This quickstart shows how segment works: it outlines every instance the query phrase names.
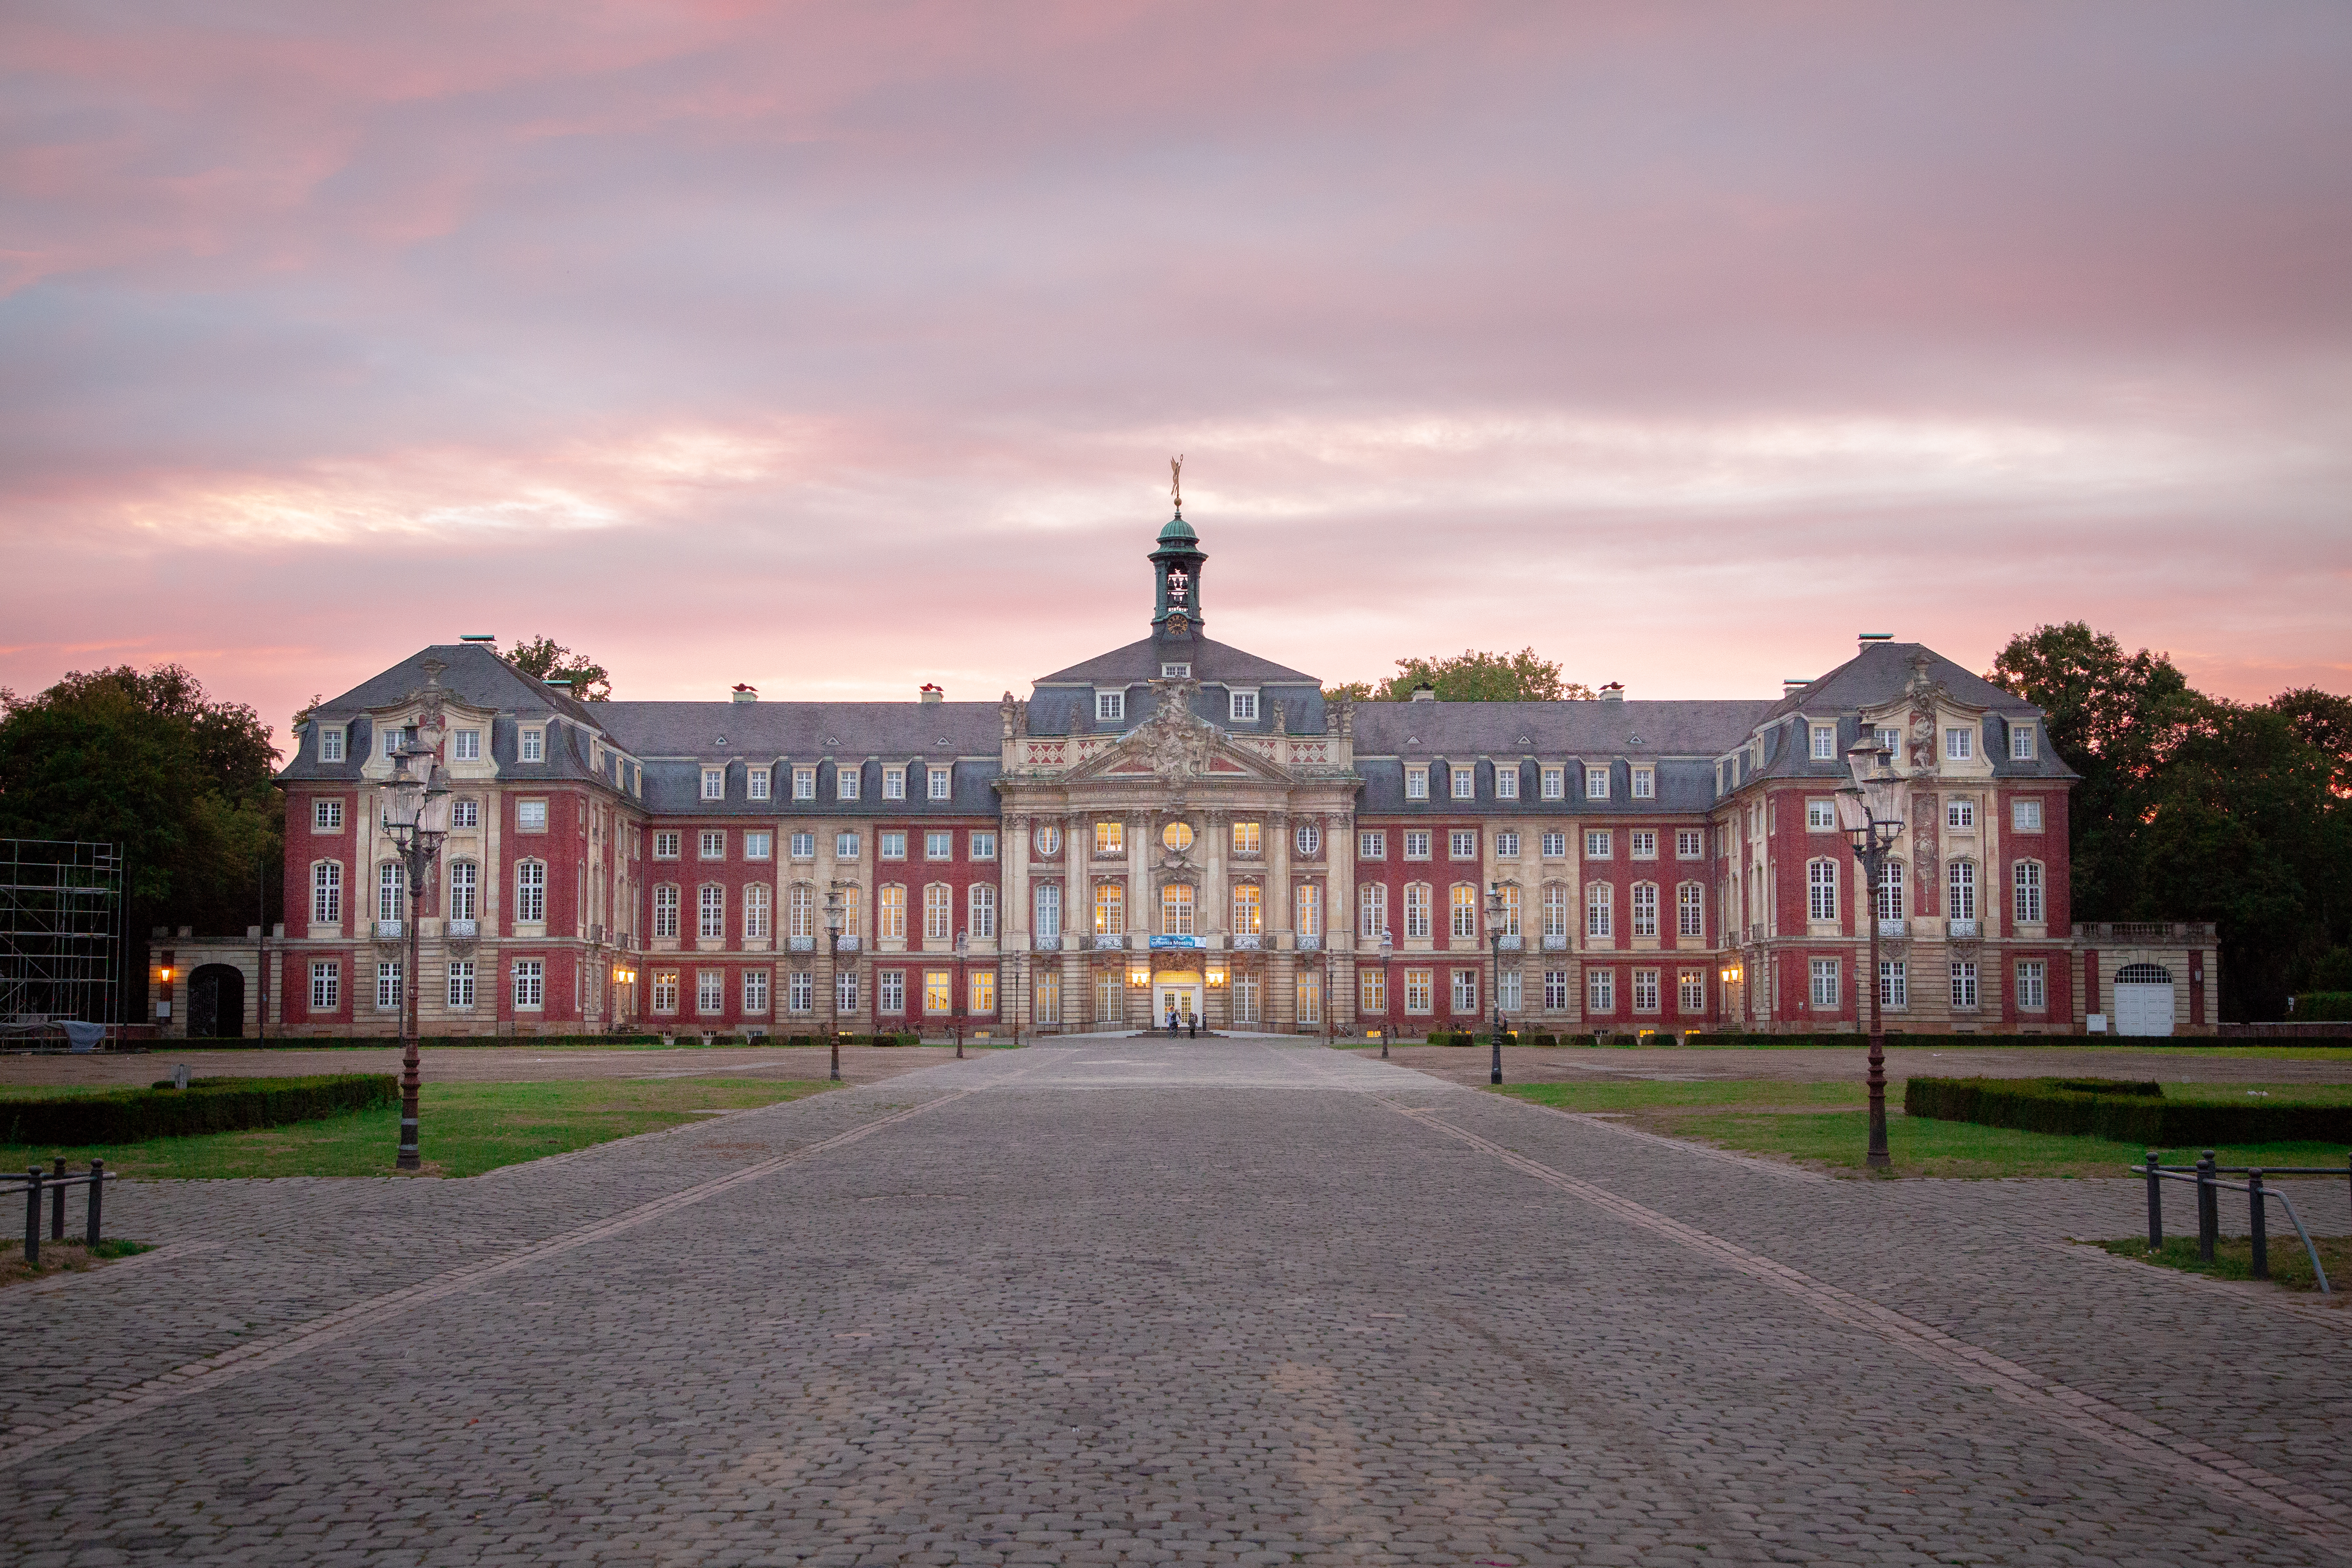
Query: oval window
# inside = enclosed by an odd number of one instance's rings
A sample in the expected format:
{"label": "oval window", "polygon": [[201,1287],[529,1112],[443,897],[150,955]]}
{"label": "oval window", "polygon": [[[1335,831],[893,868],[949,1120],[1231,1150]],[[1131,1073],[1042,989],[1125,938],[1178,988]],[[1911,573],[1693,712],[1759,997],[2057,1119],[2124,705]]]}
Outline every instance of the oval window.
{"label": "oval window", "polygon": [[1035,845],[1039,858],[1050,859],[1058,855],[1061,847],[1061,829],[1056,826],[1041,826],[1035,831]]}
{"label": "oval window", "polygon": [[1188,823],[1180,820],[1171,822],[1163,829],[1162,842],[1169,850],[1180,852],[1189,848],[1194,841],[1194,833]]}

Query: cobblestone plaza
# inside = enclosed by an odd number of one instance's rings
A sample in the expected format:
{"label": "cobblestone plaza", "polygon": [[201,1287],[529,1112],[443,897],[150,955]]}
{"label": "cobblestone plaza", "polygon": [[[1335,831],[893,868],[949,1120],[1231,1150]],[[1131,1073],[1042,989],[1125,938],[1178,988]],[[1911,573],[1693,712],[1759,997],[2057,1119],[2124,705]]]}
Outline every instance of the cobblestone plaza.
{"label": "cobblestone plaza", "polygon": [[[1652,1138],[1307,1043],[1081,1038],[975,1057],[467,1180],[126,1184],[108,1228],[167,1245],[144,1258],[0,1295],[16,1373],[0,1390],[14,1442],[0,1495],[0,1556],[14,1563],[2324,1563],[2352,1554],[2346,1316],[2311,1302],[2140,1268],[2064,1239],[2132,1234],[2142,1215],[2130,1182],[1847,1182]],[[2344,1225],[2340,1182],[2304,1200],[2319,1229]]]}

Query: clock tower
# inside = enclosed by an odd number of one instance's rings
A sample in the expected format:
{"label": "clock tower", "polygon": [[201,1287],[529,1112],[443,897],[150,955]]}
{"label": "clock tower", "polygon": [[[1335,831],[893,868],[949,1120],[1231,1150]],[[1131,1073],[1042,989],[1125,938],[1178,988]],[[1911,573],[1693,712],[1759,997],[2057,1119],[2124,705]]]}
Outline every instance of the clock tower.
{"label": "clock tower", "polygon": [[[1154,567],[1156,584],[1155,607],[1152,624],[1154,640],[1166,647],[1196,647],[1202,638],[1201,574],[1205,558],[1193,530],[1181,516],[1181,508],[1158,536],[1156,547],[1149,557]],[[1189,652],[1172,656],[1181,661],[1189,658]]]}

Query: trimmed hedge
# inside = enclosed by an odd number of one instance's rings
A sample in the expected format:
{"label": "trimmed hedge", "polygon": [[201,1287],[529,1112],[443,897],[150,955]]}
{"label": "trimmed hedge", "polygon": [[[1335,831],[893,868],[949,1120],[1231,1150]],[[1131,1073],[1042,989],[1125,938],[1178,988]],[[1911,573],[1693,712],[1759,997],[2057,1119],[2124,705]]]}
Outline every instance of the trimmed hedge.
{"label": "trimmed hedge", "polygon": [[[266,1040],[246,1037],[173,1037],[154,1042],[155,1046],[192,1050],[233,1049],[308,1049],[397,1047],[401,1041],[394,1036],[273,1037]],[[473,1035],[452,1037],[420,1037],[419,1047],[433,1047],[527,1046],[532,1047],[658,1045],[660,1037],[655,1034],[551,1036],[519,1035]]]}
{"label": "trimmed hedge", "polygon": [[2352,1020],[2352,992],[2336,991],[2315,991],[2294,994],[2290,1018],[2293,1022],[2334,1021]]}
{"label": "trimmed hedge", "polygon": [[2007,1079],[1911,1078],[1906,1085],[1903,1108],[1907,1115],[2046,1133],[2097,1136],[2123,1143],[2161,1148],[2296,1142],[2352,1142],[2352,1106],[2272,1102],[2257,1104],[2167,1101],[2158,1083],[2085,1079]]}
{"label": "trimmed hedge", "polygon": [[398,1097],[398,1078],[389,1074],[351,1074],[278,1079],[215,1078],[192,1080],[186,1091],[165,1089],[120,1090],[61,1099],[0,1100],[0,1141],[21,1144],[66,1145],[106,1144],[276,1126],[333,1116],[394,1102]]}

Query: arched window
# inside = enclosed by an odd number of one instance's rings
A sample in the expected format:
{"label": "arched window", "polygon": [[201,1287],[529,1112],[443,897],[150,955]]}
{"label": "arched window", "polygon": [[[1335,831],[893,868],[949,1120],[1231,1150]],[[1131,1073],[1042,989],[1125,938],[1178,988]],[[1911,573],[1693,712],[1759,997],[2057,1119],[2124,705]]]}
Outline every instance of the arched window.
{"label": "arched window", "polygon": [[1570,900],[1569,889],[1565,884],[1550,883],[1543,888],[1543,935],[1548,938],[1566,938],[1568,931]]}
{"label": "arched window", "polygon": [[1238,935],[1261,935],[1264,930],[1263,889],[1255,883],[1241,883],[1234,886],[1233,892],[1232,931]]}
{"label": "arched window", "polygon": [[1838,894],[1837,862],[1827,858],[1816,858],[1807,863],[1808,920],[1813,921],[1835,921],[1838,918]]}
{"label": "arched window", "polygon": [[1359,888],[1360,935],[1376,940],[1390,931],[1388,919],[1388,890],[1383,883],[1365,883]]}
{"label": "arched window", "polygon": [[1704,885],[1695,881],[1679,884],[1677,889],[1678,938],[1703,939],[1705,931]]}
{"label": "arched window", "polygon": [[861,931],[861,910],[863,894],[861,889],[853,885],[841,888],[842,935],[846,938],[859,937]]}
{"label": "arched window", "polygon": [[1405,934],[1409,939],[1427,939],[1431,934],[1431,885],[1424,883],[1408,883],[1404,890]]}
{"label": "arched window", "polygon": [[1454,938],[1475,939],[1477,935],[1479,900],[1478,889],[1475,883],[1455,883],[1449,889],[1450,921],[1450,933]]}
{"label": "arched window", "polygon": [[726,892],[723,886],[717,884],[704,884],[698,890],[698,938],[723,940],[726,934],[725,924]]}
{"label": "arched window", "polygon": [[1160,935],[1195,935],[1194,889],[1188,883],[1170,883],[1163,887],[1160,914]]}
{"label": "arched window", "polygon": [[992,939],[996,936],[997,889],[992,883],[974,883],[968,889],[968,929],[973,940]]}
{"label": "arched window", "polygon": [[908,889],[902,884],[887,884],[880,888],[878,894],[878,938],[902,941],[908,933]]}
{"label": "arched window", "polygon": [[342,867],[339,861],[321,861],[313,865],[313,921],[329,924],[341,922],[341,915]]}
{"label": "arched window", "polygon": [[1946,915],[1950,919],[1971,921],[1977,919],[1976,890],[1976,868],[1971,860],[1953,860],[1948,868],[1948,897]]}
{"label": "arched window", "polygon": [[765,940],[772,936],[772,890],[766,884],[753,884],[746,887],[744,900],[744,935],[747,940]]}
{"label": "arched window", "polygon": [[789,891],[787,901],[788,936],[794,938],[813,938],[814,934],[814,889],[810,884],[793,884]]}
{"label": "arched window", "polygon": [[1607,939],[1613,936],[1613,887],[1606,882],[1589,883],[1586,889],[1586,938],[1591,939]]}
{"label": "arched window", "polygon": [[447,915],[451,920],[470,921],[478,920],[479,869],[478,863],[468,860],[459,860],[450,864],[447,901]]}
{"label": "arched window", "polygon": [[2116,971],[2115,984],[2170,984],[2173,979],[2167,969],[2156,963],[2143,962],[2123,965]]}
{"label": "arched window", "polygon": [[1632,935],[1637,938],[1655,938],[1658,933],[1659,906],[1659,889],[1655,884],[1643,882],[1633,885],[1631,890]]}
{"label": "arched window", "polygon": [[379,865],[378,904],[376,916],[377,920],[391,921],[401,919],[404,887],[403,868],[397,862],[386,861]]}
{"label": "arched window", "polygon": [[1061,887],[1059,883],[1040,883],[1034,889],[1035,935],[1041,938],[1058,939],[1061,934]]}
{"label": "arched window", "polygon": [[1521,924],[1522,904],[1521,890],[1516,883],[1505,883],[1500,885],[1502,902],[1501,926],[1498,934],[1507,937],[1518,937],[1522,934]]}
{"label": "arched window", "polygon": [[1902,921],[1905,917],[1905,869],[1903,862],[1891,857],[1884,862],[1878,889],[1876,918],[1884,921]]}
{"label": "arched window", "polygon": [[2013,864],[2013,919],[2019,923],[2038,923],[2044,920],[2042,863],[2033,860],[2019,860]]}
{"label": "arched window", "polygon": [[952,936],[952,888],[946,884],[935,883],[926,885],[924,903],[924,939],[927,942],[947,941]]}
{"label": "arched window", "polygon": [[514,921],[526,923],[543,922],[545,918],[546,867],[544,862],[527,859],[519,862],[516,867],[517,890]]}
{"label": "arched window", "polygon": [[661,938],[676,938],[679,932],[680,895],[678,888],[674,885],[659,885],[653,889],[653,935]]}

